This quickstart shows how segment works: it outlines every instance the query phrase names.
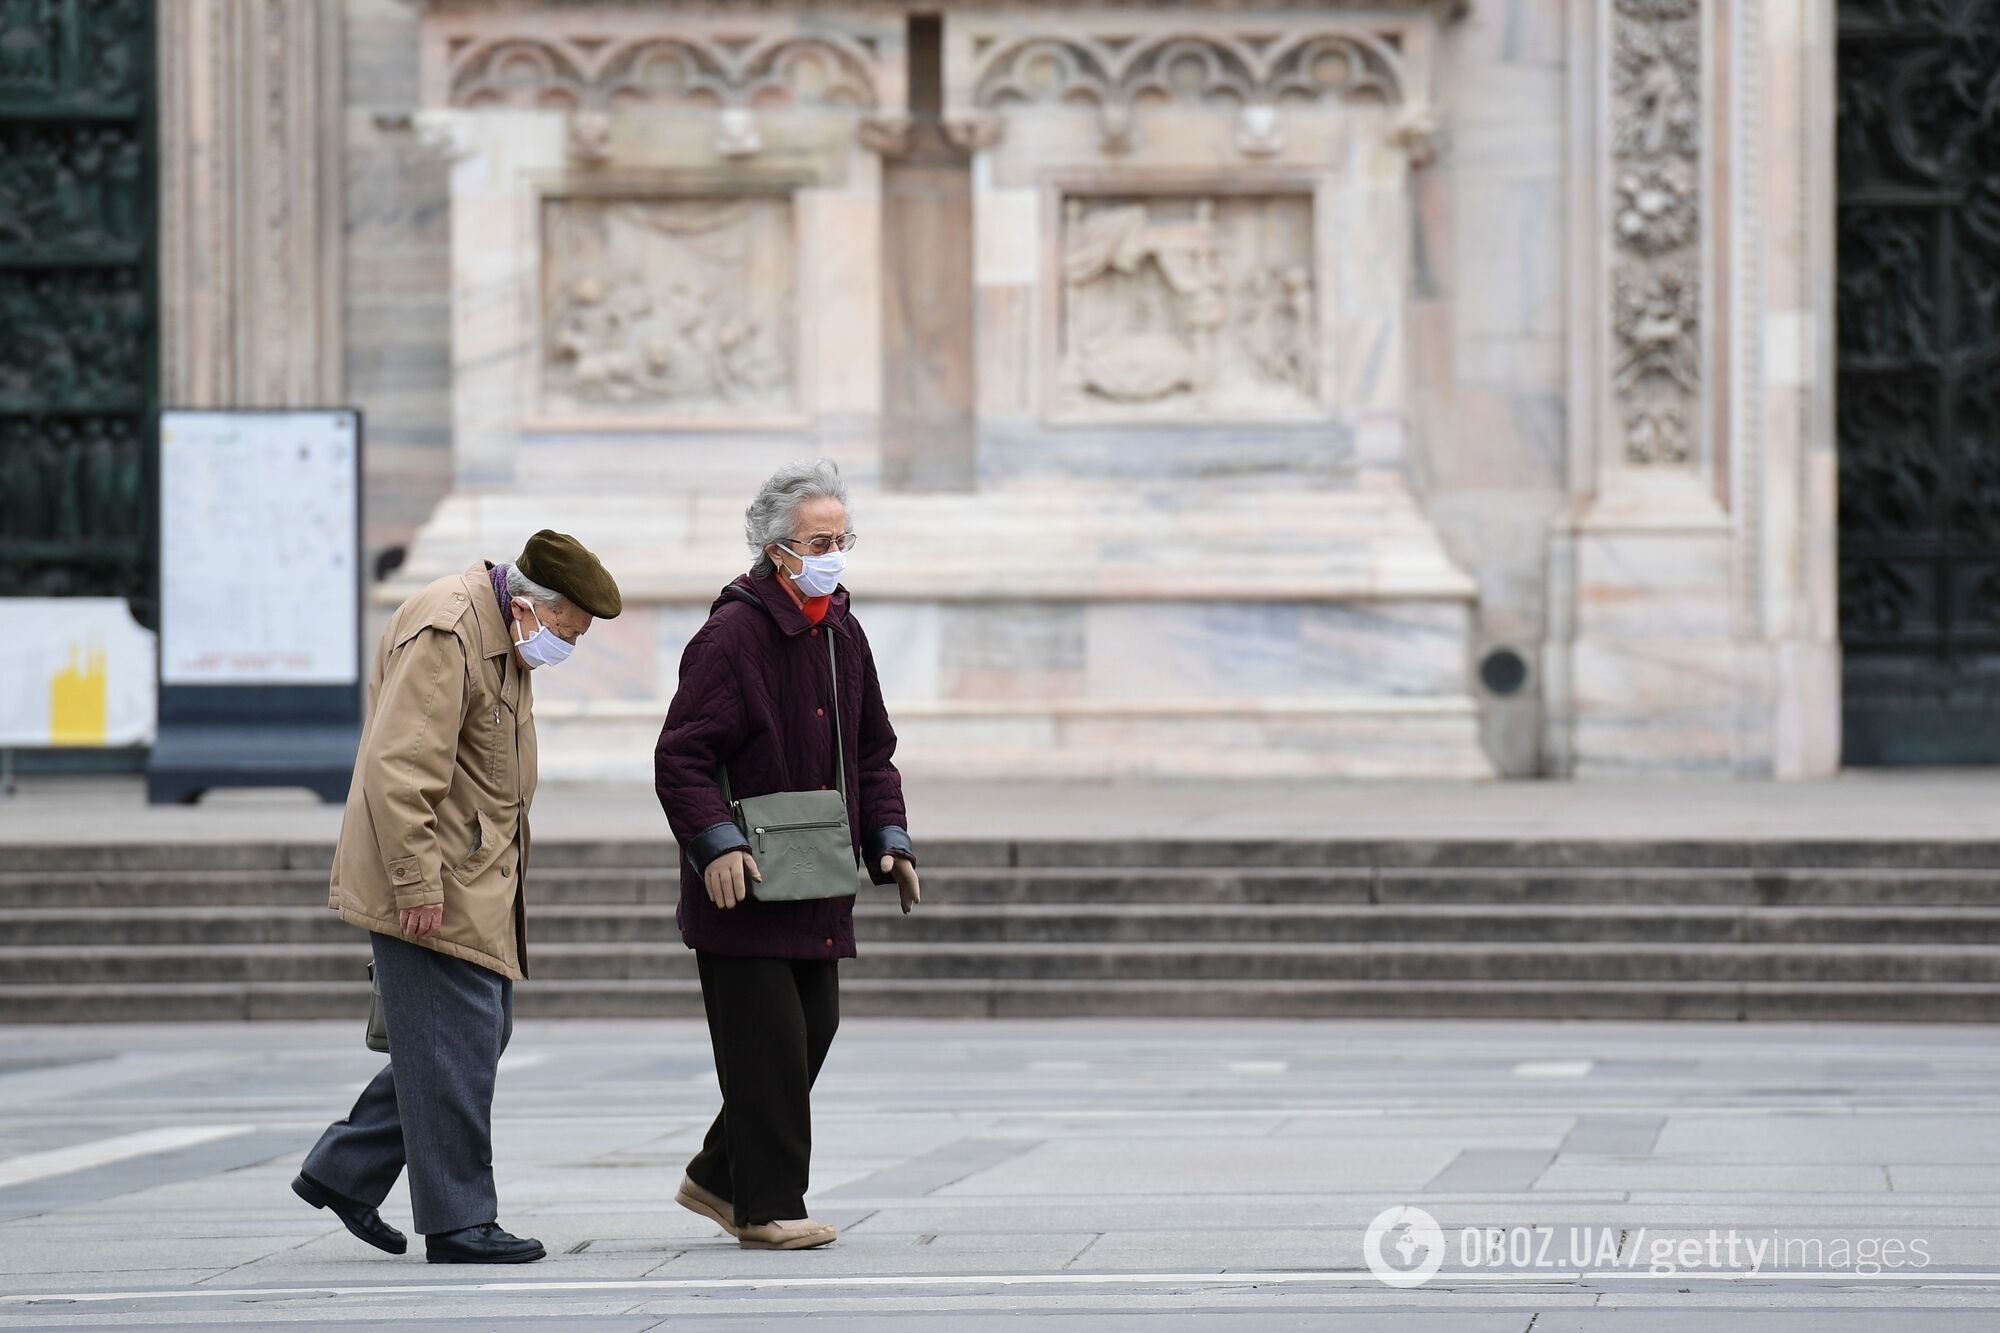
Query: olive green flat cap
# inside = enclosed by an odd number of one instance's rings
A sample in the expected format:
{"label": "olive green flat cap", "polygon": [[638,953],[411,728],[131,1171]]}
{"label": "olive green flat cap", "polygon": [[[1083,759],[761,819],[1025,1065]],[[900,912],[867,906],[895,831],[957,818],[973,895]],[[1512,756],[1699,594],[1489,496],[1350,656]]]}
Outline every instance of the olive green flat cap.
{"label": "olive green flat cap", "polygon": [[617,617],[622,609],[622,598],[615,581],[598,559],[571,536],[543,528],[530,538],[515,564],[528,579],[561,594],[595,618],[610,619]]}

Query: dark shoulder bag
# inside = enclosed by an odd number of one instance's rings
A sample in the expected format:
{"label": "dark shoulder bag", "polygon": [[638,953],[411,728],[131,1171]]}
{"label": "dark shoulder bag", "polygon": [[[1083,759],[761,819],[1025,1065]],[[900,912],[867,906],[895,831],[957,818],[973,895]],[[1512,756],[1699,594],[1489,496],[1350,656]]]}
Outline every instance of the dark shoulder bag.
{"label": "dark shoulder bag", "polygon": [[733,800],[726,764],[720,766],[722,796],[736,825],[750,844],[761,878],[750,883],[751,897],[766,902],[810,900],[856,894],[858,863],[849,827],[834,634],[830,626],[825,634],[833,692],[836,788],[772,793]]}
{"label": "dark shoulder bag", "polygon": [[365,1044],[370,1050],[382,1053],[389,1053],[389,1039],[379,982],[375,976],[375,966],[372,961],[366,965],[371,984],[371,1001],[365,1030]]}

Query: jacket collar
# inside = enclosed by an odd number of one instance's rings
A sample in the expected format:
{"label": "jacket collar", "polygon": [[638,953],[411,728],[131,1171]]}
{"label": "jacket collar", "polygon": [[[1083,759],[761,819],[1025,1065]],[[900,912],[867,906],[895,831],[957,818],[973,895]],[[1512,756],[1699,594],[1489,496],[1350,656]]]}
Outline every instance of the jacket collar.
{"label": "jacket collar", "polygon": [[[792,599],[775,575],[759,579],[747,572],[732,580],[732,585],[747,590],[788,636],[796,636],[813,627],[813,623]],[[820,623],[845,633],[843,623],[847,615],[848,593],[844,586],[837,586],[831,595],[826,614]],[[725,591],[712,605],[711,613],[733,597]]]}
{"label": "jacket collar", "polygon": [[490,579],[491,563],[482,560],[467,570],[462,577],[478,630],[480,653],[485,658],[504,655],[513,647],[511,634],[500,612]]}

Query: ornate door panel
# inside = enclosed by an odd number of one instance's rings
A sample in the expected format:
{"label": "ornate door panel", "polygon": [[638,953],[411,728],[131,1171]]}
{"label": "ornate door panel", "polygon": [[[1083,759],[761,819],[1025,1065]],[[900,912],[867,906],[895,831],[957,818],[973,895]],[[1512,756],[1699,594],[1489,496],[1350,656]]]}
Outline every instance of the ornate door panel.
{"label": "ornate door panel", "polygon": [[124,595],[146,623],[152,623],[151,460],[156,383],[152,0],[0,0],[0,582],[7,593],[23,595]]}
{"label": "ornate door panel", "polygon": [[2000,5],[1993,0],[1840,0],[1839,83],[1838,427],[1845,760],[1852,764],[2000,762],[2000,340]]}

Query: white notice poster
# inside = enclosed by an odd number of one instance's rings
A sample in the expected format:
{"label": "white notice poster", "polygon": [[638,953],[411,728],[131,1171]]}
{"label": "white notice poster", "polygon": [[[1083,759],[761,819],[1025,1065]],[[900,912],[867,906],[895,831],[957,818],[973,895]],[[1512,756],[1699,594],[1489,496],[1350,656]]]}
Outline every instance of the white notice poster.
{"label": "white notice poster", "polygon": [[173,411],[162,413],[160,453],[161,559],[161,681],[167,685],[281,684],[288,685],[353,685],[358,677],[358,415],[347,410]]}

